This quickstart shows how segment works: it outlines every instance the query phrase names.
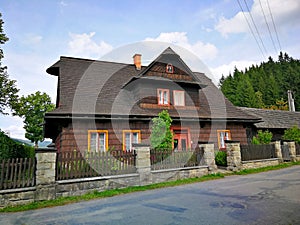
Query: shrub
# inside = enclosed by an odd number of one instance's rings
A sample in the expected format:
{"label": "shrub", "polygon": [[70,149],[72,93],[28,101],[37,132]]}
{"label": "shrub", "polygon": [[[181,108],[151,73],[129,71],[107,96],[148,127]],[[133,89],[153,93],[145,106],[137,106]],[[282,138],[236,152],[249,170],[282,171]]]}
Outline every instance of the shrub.
{"label": "shrub", "polygon": [[21,158],[34,157],[35,155],[34,148],[30,146],[21,144],[21,143],[16,142],[9,138],[5,133],[0,130],[0,160],[2,159],[17,158]]}
{"label": "shrub", "polygon": [[285,131],[283,137],[284,140],[292,140],[300,144],[300,128],[296,125],[291,128],[286,130]]}
{"label": "shrub", "polygon": [[258,144],[256,145],[263,144],[269,144],[271,142],[273,135],[270,131],[266,130],[266,131],[259,130],[257,135],[252,139],[252,144]]}
{"label": "shrub", "polygon": [[216,153],[215,160],[217,165],[222,166],[227,166],[227,155],[225,151],[219,151]]}
{"label": "shrub", "polygon": [[167,149],[172,150],[173,135],[170,129],[172,121],[172,120],[167,110],[164,110],[158,114],[158,117],[152,119],[153,124],[151,127],[150,143],[152,148],[155,149]]}

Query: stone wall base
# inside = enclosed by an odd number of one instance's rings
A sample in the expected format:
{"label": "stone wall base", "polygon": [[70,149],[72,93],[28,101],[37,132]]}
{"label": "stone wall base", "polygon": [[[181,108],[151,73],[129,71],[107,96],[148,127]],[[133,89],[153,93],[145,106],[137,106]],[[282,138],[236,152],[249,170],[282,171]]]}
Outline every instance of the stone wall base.
{"label": "stone wall base", "polygon": [[278,158],[274,158],[274,159],[255,160],[251,161],[242,161],[242,169],[252,169],[265,167],[270,166],[275,166],[280,164],[280,160]]}
{"label": "stone wall base", "polygon": [[208,166],[201,166],[197,167],[189,168],[171,169],[168,169],[152,171],[151,173],[152,175],[152,183],[158,183],[168,181],[173,181],[177,180],[190,178],[201,177],[209,174]]}
{"label": "stone wall base", "polygon": [[25,188],[6,190],[1,190],[0,193],[0,208],[2,208],[10,206],[22,205],[31,203],[35,201],[35,195],[36,189],[35,187],[31,187],[29,188]]}

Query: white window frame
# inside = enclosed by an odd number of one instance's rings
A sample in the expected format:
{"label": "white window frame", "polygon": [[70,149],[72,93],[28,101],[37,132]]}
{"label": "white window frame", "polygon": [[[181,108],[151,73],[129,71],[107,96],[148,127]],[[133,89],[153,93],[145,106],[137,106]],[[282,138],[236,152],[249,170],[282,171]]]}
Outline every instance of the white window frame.
{"label": "white window frame", "polygon": [[[185,91],[177,90],[173,90],[173,100],[174,106],[185,106]],[[178,94],[180,94],[182,99],[182,103],[180,100],[178,102]]]}
{"label": "white window frame", "polygon": [[169,105],[170,103],[169,98],[170,100],[170,96],[169,89],[157,89],[157,95],[158,101],[158,105]]}

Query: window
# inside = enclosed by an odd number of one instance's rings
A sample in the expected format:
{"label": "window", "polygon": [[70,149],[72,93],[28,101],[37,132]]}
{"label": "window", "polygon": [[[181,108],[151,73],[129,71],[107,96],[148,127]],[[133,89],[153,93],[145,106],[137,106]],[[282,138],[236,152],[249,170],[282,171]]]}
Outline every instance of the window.
{"label": "window", "polygon": [[88,133],[88,151],[100,152],[104,152],[108,150],[108,131],[106,130],[89,130]]}
{"label": "window", "polygon": [[123,150],[127,150],[126,151],[131,149],[132,148],[132,144],[135,143],[139,143],[140,141],[140,131],[138,130],[124,130],[123,133]]}
{"label": "window", "polygon": [[185,95],[184,91],[175,90],[173,91],[173,95],[174,105],[177,106],[185,106]]}
{"label": "window", "polygon": [[169,90],[167,89],[159,89],[157,90],[158,100],[158,105],[169,105]]}
{"label": "window", "polygon": [[167,64],[166,68],[166,72],[169,73],[173,73],[174,71],[174,69],[172,64]]}
{"label": "window", "polygon": [[230,130],[219,130],[217,131],[218,133],[218,141],[219,149],[224,149],[226,148],[225,141],[226,140],[231,140],[231,137]]}

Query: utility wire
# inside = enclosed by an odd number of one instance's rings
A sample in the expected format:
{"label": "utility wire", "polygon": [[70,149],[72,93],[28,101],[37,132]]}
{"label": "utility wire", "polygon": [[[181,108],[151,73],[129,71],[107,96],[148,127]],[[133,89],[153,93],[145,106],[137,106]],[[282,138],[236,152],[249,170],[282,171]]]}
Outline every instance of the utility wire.
{"label": "utility wire", "polygon": [[277,30],[275,24],[274,20],[270,7],[269,1],[267,0],[267,3],[270,15],[271,15],[271,19],[273,24],[273,26],[276,36],[279,48],[280,48],[280,51],[282,51],[282,49],[279,39]]}
{"label": "utility wire", "polygon": [[270,29],[269,25],[267,21],[267,19],[262,6],[261,1],[262,0],[259,0],[260,6],[261,9],[263,14],[266,25],[271,39],[272,43],[276,53],[277,53],[277,49],[275,43],[273,39],[273,36]]}
{"label": "utility wire", "polygon": [[244,16],[250,30],[252,35],[254,38],[256,42],[256,43],[260,50],[262,54],[263,58],[265,58],[265,55],[256,37],[256,35],[255,35],[250,23],[246,16],[242,6],[239,0],[237,0],[237,1]]}
{"label": "utility wire", "polygon": [[256,31],[260,41],[265,52],[267,55],[267,51],[262,39],[260,34],[259,33],[258,29],[256,25],[251,12],[246,1],[247,0],[244,0],[244,2],[246,6],[249,13],[251,19]]}

